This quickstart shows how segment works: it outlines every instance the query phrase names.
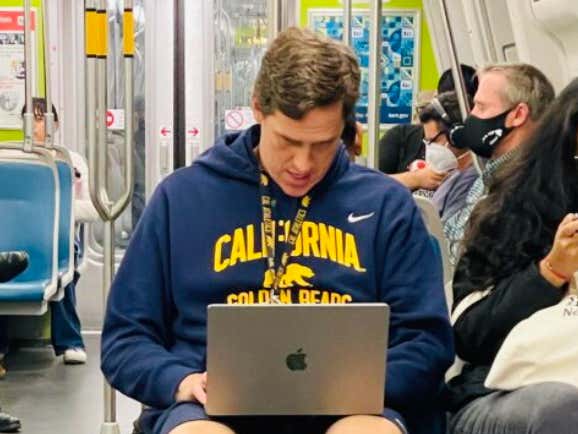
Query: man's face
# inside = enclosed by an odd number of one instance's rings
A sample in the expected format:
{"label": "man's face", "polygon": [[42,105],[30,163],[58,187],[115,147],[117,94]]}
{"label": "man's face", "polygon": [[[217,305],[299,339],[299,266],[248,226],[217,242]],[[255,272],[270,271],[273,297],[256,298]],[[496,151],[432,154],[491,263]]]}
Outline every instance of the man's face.
{"label": "man's face", "polygon": [[470,114],[482,119],[486,119],[494,117],[504,112],[510,108],[504,99],[503,92],[507,85],[507,80],[504,74],[496,71],[486,73],[481,76],[478,89],[474,98],[474,106]]}
{"label": "man's face", "polygon": [[433,120],[431,120],[423,124],[424,134],[424,140],[428,143],[435,143],[444,146],[448,144],[448,139],[446,134],[441,132],[443,131],[439,127],[439,123]]}
{"label": "man's face", "polygon": [[37,118],[35,115],[33,122],[33,141],[38,144],[44,143],[46,133],[45,126],[45,121],[43,117],[41,117]]}
{"label": "man's face", "polygon": [[[45,140],[46,134],[46,129],[44,116],[40,115],[39,117],[35,116],[33,120],[33,142],[38,145],[43,145]],[[59,123],[57,122],[53,122],[54,133],[58,129]]]}
{"label": "man's face", "polygon": [[310,111],[300,120],[295,120],[286,116],[278,110],[271,114],[264,116],[255,100],[253,106],[255,118],[261,125],[261,134],[258,150],[261,163],[265,170],[288,196],[301,197],[308,193],[317,183],[321,181],[329,169],[339,146],[341,142],[340,138],[344,127],[342,102],[338,102],[326,107],[315,108]]}

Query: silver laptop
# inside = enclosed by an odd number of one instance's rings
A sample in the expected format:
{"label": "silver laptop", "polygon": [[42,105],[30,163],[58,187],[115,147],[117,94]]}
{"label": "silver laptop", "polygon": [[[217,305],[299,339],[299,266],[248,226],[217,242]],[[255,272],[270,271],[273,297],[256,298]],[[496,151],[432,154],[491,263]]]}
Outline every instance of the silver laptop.
{"label": "silver laptop", "polygon": [[263,415],[334,415],[381,414],[384,406],[385,370],[389,323],[389,307],[385,304],[366,304],[328,305],[210,305],[208,309],[208,342],[207,365],[208,377],[206,410],[209,415],[220,416]]}

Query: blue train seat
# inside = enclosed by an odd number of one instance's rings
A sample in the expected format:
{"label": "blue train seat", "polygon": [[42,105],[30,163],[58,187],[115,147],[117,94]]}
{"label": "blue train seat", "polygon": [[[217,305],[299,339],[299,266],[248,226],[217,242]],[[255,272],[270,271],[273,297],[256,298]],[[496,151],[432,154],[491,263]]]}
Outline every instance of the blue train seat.
{"label": "blue train seat", "polygon": [[451,312],[451,306],[453,298],[452,290],[453,268],[449,259],[449,245],[444,233],[440,217],[433,203],[424,197],[414,196],[415,201],[420,210],[424,222],[432,238],[432,244],[434,248],[440,255],[443,269],[443,278],[445,294],[448,307]]}
{"label": "blue train seat", "polygon": [[0,284],[0,314],[25,315],[41,314],[46,311],[47,303],[58,292],[58,280],[57,265],[58,260],[57,247],[59,208],[59,185],[57,169],[47,152],[35,154],[21,152],[23,159],[13,159],[15,150],[0,150],[0,251],[26,251],[29,256],[29,266],[24,272],[9,282]]}

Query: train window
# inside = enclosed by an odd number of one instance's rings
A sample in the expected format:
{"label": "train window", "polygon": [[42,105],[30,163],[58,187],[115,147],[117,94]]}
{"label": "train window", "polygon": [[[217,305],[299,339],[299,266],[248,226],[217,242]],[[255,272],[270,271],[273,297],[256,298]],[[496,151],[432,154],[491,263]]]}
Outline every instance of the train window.
{"label": "train window", "polygon": [[267,4],[265,0],[250,2],[240,2],[236,0],[221,0],[216,3],[216,25],[215,40],[216,54],[215,61],[216,81],[215,85],[216,123],[216,136],[220,136],[226,131],[245,129],[252,121],[252,115],[249,108],[253,85],[259,69],[262,57],[266,49],[268,37]]}

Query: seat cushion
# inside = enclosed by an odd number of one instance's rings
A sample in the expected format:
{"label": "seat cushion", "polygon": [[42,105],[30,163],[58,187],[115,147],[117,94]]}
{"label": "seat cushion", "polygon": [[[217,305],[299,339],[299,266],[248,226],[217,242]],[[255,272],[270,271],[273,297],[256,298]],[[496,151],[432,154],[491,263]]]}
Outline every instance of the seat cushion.
{"label": "seat cushion", "polygon": [[0,302],[38,302],[43,301],[45,292],[50,282],[49,280],[37,280],[39,281],[19,282],[9,282],[0,284]]}

